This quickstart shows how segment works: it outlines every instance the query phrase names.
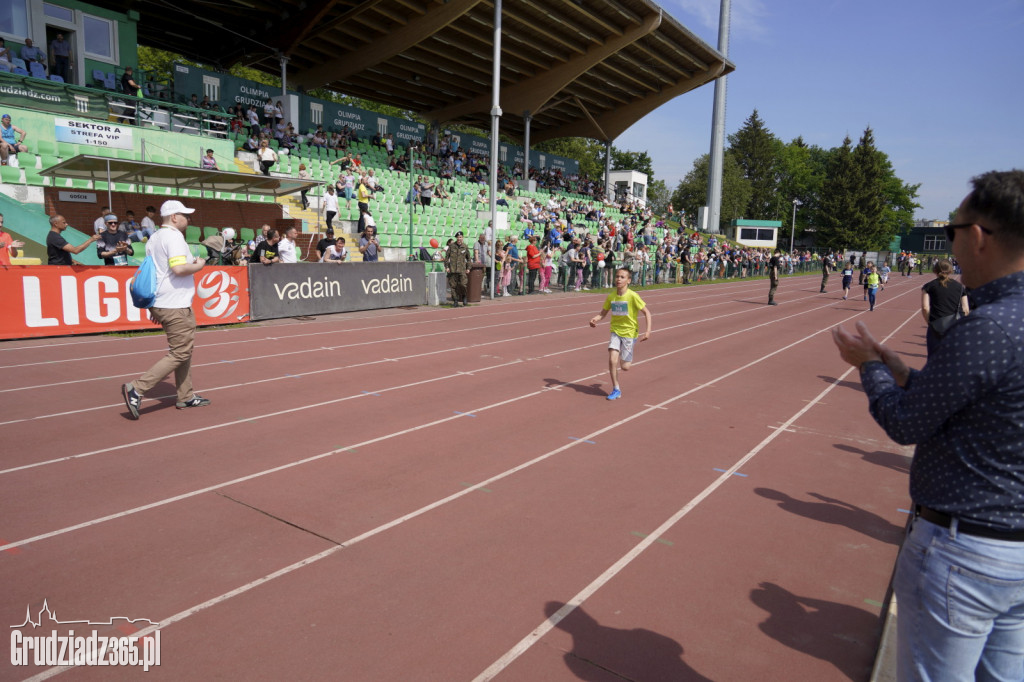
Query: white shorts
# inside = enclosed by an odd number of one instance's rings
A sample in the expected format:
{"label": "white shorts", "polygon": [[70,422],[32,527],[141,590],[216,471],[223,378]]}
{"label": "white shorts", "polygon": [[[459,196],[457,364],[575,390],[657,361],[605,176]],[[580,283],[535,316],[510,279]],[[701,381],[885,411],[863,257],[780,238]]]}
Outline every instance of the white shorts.
{"label": "white shorts", "polygon": [[634,344],[636,339],[632,337],[623,337],[611,332],[608,349],[619,351],[621,362],[631,362],[633,359]]}

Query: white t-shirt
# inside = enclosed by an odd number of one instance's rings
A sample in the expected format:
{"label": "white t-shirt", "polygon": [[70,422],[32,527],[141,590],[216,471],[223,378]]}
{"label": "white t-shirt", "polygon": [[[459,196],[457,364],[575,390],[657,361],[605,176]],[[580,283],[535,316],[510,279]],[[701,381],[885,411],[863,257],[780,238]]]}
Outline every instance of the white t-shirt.
{"label": "white t-shirt", "polygon": [[141,221],[141,226],[144,230],[147,229],[152,230],[154,233],[158,228],[153,220],[148,216],[143,217]]}
{"label": "white t-shirt", "polygon": [[323,196],[324,211],[338,213],[338,199],[336,194],[332,193],[325,193]]}
{"label": "white t-shirt", "polygon": [[295,242],[291,241],[286,237],[282,237],[278,245],[278,254],[282,263],[295,263],[297,262]]}
{"label": "white t-shirt", "polygon": [[195,291],[194,278],[192,274],[180,276],[173,273],[170,269],[174,265],[190,264],[195,261],[183,234],[176,228],[169,226],[163,226],[150,238],[146,245],[146,253],[153,258],[156,271],[158,284],[154,307],[159,308],[190,308]]}
{"label": "white t-shirt", "polygon": [[107,229],[106,228],[104,217],[99,217],[94,222],[94,231],[97,235],[103,232]]}
{"label": "white t-shirt", "polygon": [[326,248],[320,262],[337,261],[347,261],[348,257],[348,252],[347,248],[336,245],[331,245]]}

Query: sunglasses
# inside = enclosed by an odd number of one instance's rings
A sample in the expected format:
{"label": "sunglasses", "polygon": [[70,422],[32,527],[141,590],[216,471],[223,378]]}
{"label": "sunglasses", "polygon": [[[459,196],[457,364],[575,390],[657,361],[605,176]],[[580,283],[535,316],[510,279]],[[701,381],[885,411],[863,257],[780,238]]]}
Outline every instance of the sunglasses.
{"label": "sunglasses", "polygon": [[106,224],[109,225],[113,224],[116,225],[117,223],[117,221],[107,221]]}
{"label": "sunglasses", "polygon": [[948,241],[952,243],[955,238],[956,230],[970,227],[976,224],[985,233],[990,234],[994,234],[993,231],[986,227],[976,223],[963,223],[959,224],[952,224],[944,226],[944,230]]}

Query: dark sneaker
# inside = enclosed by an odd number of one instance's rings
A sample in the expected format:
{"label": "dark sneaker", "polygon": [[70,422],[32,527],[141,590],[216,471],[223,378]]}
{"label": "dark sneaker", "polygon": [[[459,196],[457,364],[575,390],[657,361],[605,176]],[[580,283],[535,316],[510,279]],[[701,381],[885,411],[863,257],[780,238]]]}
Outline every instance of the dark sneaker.
{"label": "dark sneaker", "polygon": [[183,409],[195,407],[203,407],[211,404],[210,400],[202,397],[195,393],[192,398],[186,401],[176,403],[176,409]]}
{"label": "dark sneaker", "polygon": [[141,403],[141,397],[134,388],[131,383],[127,383],[122,386],[122,394],[131,419],[138,420],[140,416],[139,410]]}
{"label": "dark sneaker", "polygon": [[773,306],[777,306],[778,304],[778,303],[774,301],[770,301],[768,304],[768,305]]}

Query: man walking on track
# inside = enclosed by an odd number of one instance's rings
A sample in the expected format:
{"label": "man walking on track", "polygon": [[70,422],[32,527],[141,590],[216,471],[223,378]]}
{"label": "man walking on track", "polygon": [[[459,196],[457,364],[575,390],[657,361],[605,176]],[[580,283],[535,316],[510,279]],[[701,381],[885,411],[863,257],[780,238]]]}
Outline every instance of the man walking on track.
{"label": "man walking on track", "polygon": [[963,284],[972,290],[972,313],[953,324],[922,370],[910,370],[895,352],[875,341],[865,325],[858,322],[856,334],[837,327],[832,335],[844,361],[858,367],[872,416],[897,443],[917,445],[910,468],[910,494],[915,505],[912,522],[897,561],[892,587],[898,600],[897,641],[898,674],[901,681],[975,680],[1004,681],[1024,679],[1024,430],[1024,232],[1024,171],[989,172],[972,179],[973,189],[960,205],[953,223],[944,228],[953,253],[961,265]]}
{"label": "man walking on track", "polygon": [[773,254],[769,261],[768,270],[768,274],[770,282],[770,286],[768,298],[768,305],[774,306],[778,304],[773,300],[778,286],[780,261],[780,249],[775,249]]}
{"label": "man walking on track", "polygon": [[456,235],[456,240],[448,248],[445,255],[444,262],[448,283],[452,293],[453,307],[458,307],[461,300],[463,307],[468,307],[467,299],[468,273],[470,258],[468,247],[464,242],[463,234],[460,230]]}
{"label": "man walking on track", "polygon": [[614,389],[607,395],[607,400],[616,400],[622,396],[618,380],[618,370],[628,371],[633,359],[634,343],[637,339],[638,331],[638,312],[642,312],[646,320],[646,329],[640,341],[645,341],[651,336],[652,316],[641,297],[634,291],[630,290],[631,274],[629,268],[617,268],[615,275],[616,292],[607,296],[600,314],[593,317],[589,323],[593,328],[611,311],[611,335],[609,345],[609,371]]}
{"label": "man walking on track", "polygon": [[835,269],[835,260],[834,262],[831,252],[822,257],[822,280],[821,282],[820,293],[826,293],[826,287],[830,272]]}
{"label": "man walking on track", "polygon": [[195,290],[194,275],[204,267],[205,259],[193,257],[183,235],[189,222],[188,215],[196,210],[187,208],[179,201],[170,199],[161,206],[163,225],[146,244],[147,255],[153,259],[158,283],[155,302],[150,311],[151,318],[161,324],[167,336],[169,352],[136,381],[123,384],[122,393],[131,419],[139,420],[142,396],[173,372],[177,389],[177,409],[206,406],[211,401],[193,392],[190,371],[196,324],[191,306]]}

